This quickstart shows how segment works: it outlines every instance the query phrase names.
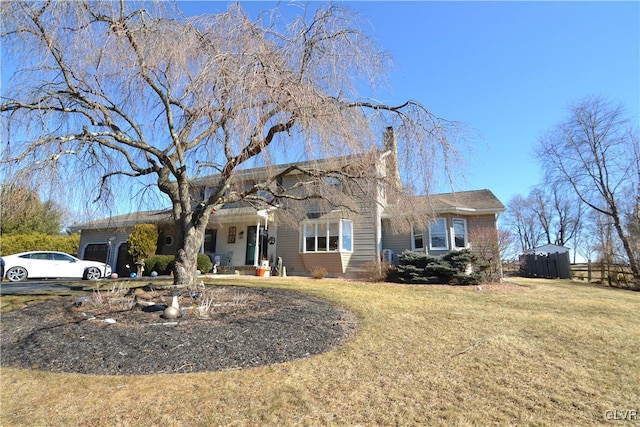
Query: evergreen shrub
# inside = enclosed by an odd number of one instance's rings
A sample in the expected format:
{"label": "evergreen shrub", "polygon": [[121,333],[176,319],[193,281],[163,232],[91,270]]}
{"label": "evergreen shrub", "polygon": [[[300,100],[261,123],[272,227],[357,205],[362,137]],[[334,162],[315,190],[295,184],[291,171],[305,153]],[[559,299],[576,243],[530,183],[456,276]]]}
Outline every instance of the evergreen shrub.
{"label": "evergreen shrub", "polygon": [[80,234],[62,235],[49,235],[42,233],[30,233],[28,234],[6,234],[0,235],[0,241],[1,255],[9,255],[17,253],[32,251],[57,251],[67,253],[73,255],[77,255],[79,246]]}
{"label": "evergreen shrub", "polygon": [[390,271],[387,280],[393,282],[415,284],[443,284],[470,285],[482,283],[484,279],[481,266],[476,255],[469,250],[464,250],[447,253],[441,256],[431,256],[424,253],[405,251],[399,255],[399,265]]}
{"label": "evergreen shrub", "polygon": [[174,259],[174,255],[154,255],[145,260],[145,274],[148,275],[153,271],[156,271],[160,275],[169,275],[172,269]]}
{"label": "evergreen shrub", "polygon": [[[148,258],[145,262],[145,275],[150,275],[151,271],[155,271],[160,275],[169,275],[173,270],[175,263],[175,255],[155,255]],[[204,274],[209,273],[212,269],[213,265],[209,256],[205,254],[198,254],[197,261],[197,269],[199,270]]]}

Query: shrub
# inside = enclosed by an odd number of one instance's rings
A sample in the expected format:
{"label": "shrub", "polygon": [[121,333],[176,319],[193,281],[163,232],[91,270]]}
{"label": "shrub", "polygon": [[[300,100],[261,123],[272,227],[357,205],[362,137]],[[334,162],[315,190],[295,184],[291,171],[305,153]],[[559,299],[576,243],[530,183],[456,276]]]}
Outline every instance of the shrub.
{"label": "shrub", "polygon": [[430,263],[435,262],[436,258],[424,253],[408,251],[408,250],[403,252],[398,256],[399,264],[404,265],[411,265],[417,268],[422,269],[426,267]]}
{"label": "shrub", "polygon": [[149,275],[151,271],[155,271],[161,275],[168,275],[172,271],[172,267],[174,259],[174,255],[156,255],[149,257],[146,261],[145,273]]}
{"label": "shrub", "polygon": [[[175,255],[155,255],[148,258],[145,262],[146,265],[144,274],[149,275],[151,271],[155,271],[161,275],[169,275],[173,270],[175,263]],[[210,258],[205,254],[198,254],[197,261],[197,269],[199,270],[204,274],[210,272],[213,266]]]}
{"label": "shrub", "polygon": [[379,267],[375,260],[367,263],[362,266],[362,270],[357,274],[358,278],[364,281],[377,282],[385,281],[386,280],[390,270],[392,267],[389,263],[385,262],[381,262]]}
{"label": "shrub", "polygon": [[478,258],[472,251],[468,250],[461,250],[448,253],[442,256],[442,260],[447,263],[450,264],[453,269],[459,272],[465,272],[469,266],[479,266],[479,262]]}
{"label": "shrub", "polygon": [[158,232],[156,225],[152,224],[136,224],[128,238],[127,244],[128,246],[128,252],[135,262],[146,259],[154,255],[157,248]]}
{"label": "shrub", "polygon": [[31,233],[29,234],[4,234],[0,236],[0,245],[3,255],[7,255],[30,251],[57,251],[77,255],[79,246],[80,234],[62,235],[49,235],[41,233]]}
{"label": "shrub", "polygon": [[197,259],[197,269],[201,271],[204,274],[208,273],[212,270],[213,264],[210,257],[209,256],[205,254],[199,253]]}
{"label": "shrub", "polygon": [[322,279],[328,274],[327,269],[321,266],[314,266],[310,268],[310,272],[311,276],[315,279]]}
{"label": "shrub", "polygon": [[[484,278],[478,258],[469,249],[453,252],[437,257],[426,255],[428,254],[405,251],[399,255],[399,265],[394,269],[390,271],[387,280],[400,283],[427,284],[451,284],[468,285],[481,283]],[[472,271],[468,271],[470,266]]]}

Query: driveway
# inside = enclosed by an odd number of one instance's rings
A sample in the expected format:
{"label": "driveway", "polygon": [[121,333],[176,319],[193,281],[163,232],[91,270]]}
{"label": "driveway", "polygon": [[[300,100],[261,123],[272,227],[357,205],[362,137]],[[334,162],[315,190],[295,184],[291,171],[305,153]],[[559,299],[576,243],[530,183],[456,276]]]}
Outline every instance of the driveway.
{"label": "driveway", "polygon": [[83,282],[74,283],[73,281],[65,281],[63,285],[60,281],[54,281],[50,280],[46,281],[41,281],[8,282],[2,282],[0,285],[0,295],[14,295],[35,294],[39,294],[51,292],[72,291],[82,290]]}

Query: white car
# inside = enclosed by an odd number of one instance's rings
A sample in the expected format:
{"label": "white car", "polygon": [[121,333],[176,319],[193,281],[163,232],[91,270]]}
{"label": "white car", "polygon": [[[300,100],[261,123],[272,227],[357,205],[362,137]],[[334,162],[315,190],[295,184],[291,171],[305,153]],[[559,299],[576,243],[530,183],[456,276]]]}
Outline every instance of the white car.
{"label": "white car", "polygon": [[105,263],[94,261],[81,260],[65,253],[60,252],[42,251],[34,251],[15,254],[3,257],[5,277],[10,281],[15,282],[36,278],[80,278],[88,280],[97,280],[103,277],[107,277],[111,275],[111,267]]}

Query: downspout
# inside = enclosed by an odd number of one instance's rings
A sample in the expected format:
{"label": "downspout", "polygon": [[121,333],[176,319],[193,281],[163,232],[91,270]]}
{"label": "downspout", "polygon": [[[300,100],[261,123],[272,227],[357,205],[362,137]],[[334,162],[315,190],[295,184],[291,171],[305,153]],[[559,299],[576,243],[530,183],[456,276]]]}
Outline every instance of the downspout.
{"label": "downspout", "polygon": [[500,275],[499,281],[501,284],[504,280],[504,274],[502,260],[502,255],[500,251],[500,239],[498,225],[498,220],[500,215],[501,214],[497,213],[495,214],[496,234],[497,242],[496,242],[498,249],[498,255],[499,277]]}

